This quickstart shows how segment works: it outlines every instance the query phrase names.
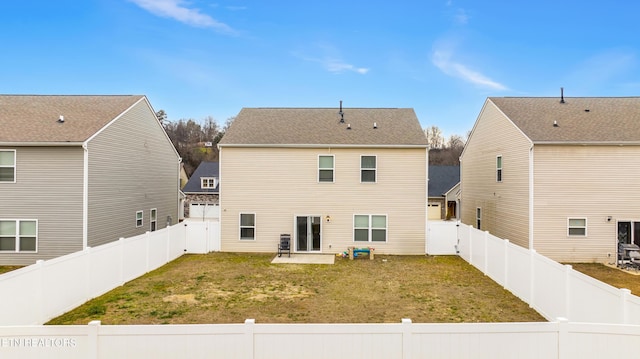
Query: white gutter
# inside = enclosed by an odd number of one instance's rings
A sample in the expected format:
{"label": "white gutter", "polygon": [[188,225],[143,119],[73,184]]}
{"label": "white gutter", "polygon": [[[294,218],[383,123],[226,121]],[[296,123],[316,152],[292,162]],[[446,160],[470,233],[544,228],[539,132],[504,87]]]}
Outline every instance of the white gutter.
{"label": "white gutter", "polygon": [[0,146],[15,147],[66,147],[83,146],[85,142],[0,142]]}

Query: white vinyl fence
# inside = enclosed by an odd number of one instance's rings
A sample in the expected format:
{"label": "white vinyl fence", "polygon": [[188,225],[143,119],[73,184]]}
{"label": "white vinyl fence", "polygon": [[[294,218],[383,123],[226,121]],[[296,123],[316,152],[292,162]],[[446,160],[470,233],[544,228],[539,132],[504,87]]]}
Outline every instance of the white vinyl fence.
{"label": "white vinyl fence", "polygon": [[183,222],[167,228],[134,237],[128,238],[45,261],[38,261],[36,264],[0,275],[0,325],[30,325],[41,324],[117,287],[173,260],[185,253],[206,253],[220,248],[216,243],[219,222]]}
{"label": "white vinyl fence", "polygon": [[605,324],[571,323],[564,321],[535,323],[431,324],[412,323],[408,318],[397,324],[255,324],[252,319],[242,324],[192,325],[159,325],[103,326],[97,321],[85,326],[0,327],[0,357],[28,359],[35,358],[94,359],[121,358],[142,358],[167,359],[171,358],[280,359],[350,359],[354,358],[373,359],[409,359],[413,358],[466,359],[504,358],[535,359],[595,359],[634,356],[640,339],[640,326]]}
{"label": "white vinyl fence", "polygon": [[569,265],[563,265],[545,257],[532,250],[526,249],[467,225],[459,224],[458,231],[458,245],[459,255],[502,286],[520,298],[549,320],[560,317],[566,318],[571,322],[580,322],[640,325],[640,298],[634,295],[627,289],[618,289],[576,271]]}

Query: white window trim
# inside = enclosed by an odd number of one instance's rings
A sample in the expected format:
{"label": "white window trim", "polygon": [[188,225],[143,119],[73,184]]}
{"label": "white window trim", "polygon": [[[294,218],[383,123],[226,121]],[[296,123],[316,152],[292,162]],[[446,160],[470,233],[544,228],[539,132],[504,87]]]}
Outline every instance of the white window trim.
{"label": "white window trim", "polygon": [[13,168],[13,181],[0,181],[0,184],[7,183],[16,183],[17,179],[17,169],[16,171],[17,165],[17,161],[16,150],[8,149],[1,149],[0,152],[13,152],[13,166],[0,165],[0,167],[5,168]]}
{"label": "white window trim", "polygon": [[[151,209],[150,210],[150,215],[149,230],[151,231],[155,231],[158,229],[157,224],[157,208],[153,208]],[[153,229],[153,224],[155,224],[155,229]],[[154,216],[154,212],[155,214],[155,219]]]}
{"label": "white window trim", "polygon": [[[216,188],[218,184],[218,181],[217,177],[201,177],[201,189],[214,189]],[[210,180],[213,180],[213,186],[210,186],[209,183]]]}
{"label": "white window trim", "polygon": [[[503,180],[503,156],[501,155],[497,155],[496,158],[496,182],[502,182]],[[498,166],[498,159],[500,159],[500,166]]]}
{"label": "white window trim", "polygon": [[[378,164],[377,155],[361,155],[360,158],[360,183],[377,183],[377,172],[378,174],[377,167]],[[362,158],[364,157],[374,157],[375,159],[375,167],[373,168],[363,168],[362,165]],[[367,171],[373,171],[374,173],[374,181],[371,182],[367,181],[362,181],[362,172],[366,170]]]}
{"label": "white window trim", "polygon": [[[586,216],[575,216],[571,217],[567,217],[567,236],[570,237],[587,237],[588,231],[588,221]],[[584,226],[570,226],[570,220],[584,220]],[[570,234],[570,229],[572,229],[573,228],[584,228],[584,234]]]}
{"label": "white window trim", "polygon": [[[388,243],[389,235],[389,219],[387,214],[365,214],[357,213],[353,215],[352,221],[353,219],[352,226],[352,243]],[[381,228],[373,228],[372,217],[375,216],[381,216],[385,217],[385,241],[372,241],[372,230]],[[367,238],[369,239],[366,241],[356,241],[355,236],[355,229],[364,229],[364,227],[356,227],[355,222],[355,216],[369,216],[369,225],[367,229],[368,231]]]}
{"label": "white window trim", "polygon": [[[142,227],[144,222],[144,211],[140,210],[141,211],[136,211],[136,215],[135,220],[136,218],[135,225],[136,223],[136,228]],[[140,219],[138,219],[138,214],[140,214]],[[138,220],[140,220],[140,224],[138,224]]]}
{"label": "white window trim", "polygon": [[[238,218],[238,228],[239,230],[238,235],[238,239],[241,241],[255,241],[257,237],[257,216],[255,212],[240,212]],[[254,225],[252,226],[242,226],[242,215],[253,215],[254,217]],[[253,235],[254,233],[253,239],[247,238],[242,238],[242,228],[253,228]]]}
{"label": "white window trim", "polygon": [[[15,246],[15,250],[13,251],[4,250],[0,251],[0,253],[38,253],[38,247],[39,239],[38,241],[39,234],[38,236],[39,230],[39,224],[37,219],[10,219],[0,218],[0,221],[16,221]],[[20,250],[20,222],[35,222],[36,227],[35,232],[35,251],[30,251],[32,250],[26,251]],[[24,236],[27,237],[32,237],[30,236]]]}
{"label": "white window trim", "polygon": [[[335,155],[329,154],[319,154],[317,160],[317,182],[320,183],[335,183],[336,179],[336,169],[335,171],[336,164]],[[320,165],[320,158],[322,157],[332,157],[333,159],[333,167],[329,168],[321,168]],[[332,181],[321,181],[320,178],[320,171],[323,170],[330,170],[328,169],[332,170]]]}

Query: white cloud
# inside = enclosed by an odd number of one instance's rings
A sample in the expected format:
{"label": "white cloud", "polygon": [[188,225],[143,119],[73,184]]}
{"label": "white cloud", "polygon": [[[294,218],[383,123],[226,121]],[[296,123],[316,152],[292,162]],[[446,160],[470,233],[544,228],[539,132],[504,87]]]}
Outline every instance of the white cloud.
{"label": "white cloud", "polygon": [[294,52],[293,55],[306,61],[311,62],[318,63],[329,72],[338,74],[345,72],[355,72],[362,75],[366,74],[371,70],[368,68],[355,66],[342,60],[338,50],[331,45],[322,44],[317,45],[324,53],[324,57],[314,57],[306,56],[298,52]]}
{"label": "white cloud", "polygon": [[507,90],[506,86],[493,80],[479,72],[475,71],[460,63],[458,63],[452,60],[452,56],[450,52],[443,50],[435,50],[432,57],[432,63],[444,73],[450,76],[456,77],[479,86],[495,90]]}
{"label": "white cloud", "polygon": [[186,1],[181,0],[129,0],[144,9],[157,16],[173,19],[191,26],[208,28],[212,28],[220,32],[229,33],[234,33],[235,31],[227,25],[212,18],[211,16],[201,13],[199,9],[191,8],[187,7]]}

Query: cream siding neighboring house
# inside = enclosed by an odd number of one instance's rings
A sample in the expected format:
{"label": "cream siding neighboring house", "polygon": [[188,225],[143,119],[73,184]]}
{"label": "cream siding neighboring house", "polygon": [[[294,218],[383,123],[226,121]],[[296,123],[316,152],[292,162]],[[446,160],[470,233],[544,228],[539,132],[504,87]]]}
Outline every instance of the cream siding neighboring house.
{"label": "cream siding neighboring house", "polygon": [[[144,232],[165,227],[169,216],[176,222],[178,213],[178,192],[179,158],[145,96],[60,96],[2,95],[0,100],[0,154],[14,151],[15,155],[15,182],[0,180],[0,264],[30,264],[39,259],[48,259]],[[142,225],[136,222],[136,211],[142,211]],[[151,223],[152,209],[156,217],[155,223]],[[19,248],[23,241],[27,248]],[[35,242],[35,248],[28,247]]]}
{"label": "cream siding neighboring house", "polygon": [[[377,253],[412,254],[425,254],[427,168],[428,156],[426,140],[413,109],[344,109],[342,123],[337,109],[245,108],[239,113],[220,143],[220,176],[224,186],[220,193],[221,215],[221,245],[223,251],[258,252],[276,252],[280,234],[291,234],[293,251],[300,253],[341,253],[350,246],[375,248]],[[355,242],[354,236],[364,240]]]}
{"label": "cream siding neighboring house", "polygon": [[[462,156],[461,171],[462,222],[476,226],[477,208],[482,210],[481,228],[524,247],[531,248],[548,257],[562,262],[615,262],[618,239],[622,231],[632,230],[631,237],[622,240],[640,243],[640,184],[637,180],[640,170],[637,160],[640,155],[640,98],[489,98],[482,109]],[[501,181],[496,180],[497,156],[501,156]]]}

